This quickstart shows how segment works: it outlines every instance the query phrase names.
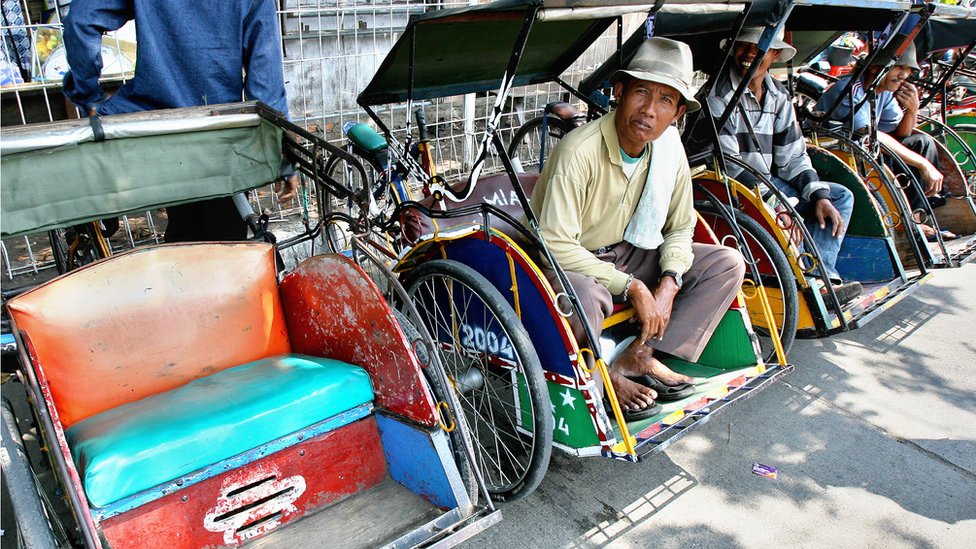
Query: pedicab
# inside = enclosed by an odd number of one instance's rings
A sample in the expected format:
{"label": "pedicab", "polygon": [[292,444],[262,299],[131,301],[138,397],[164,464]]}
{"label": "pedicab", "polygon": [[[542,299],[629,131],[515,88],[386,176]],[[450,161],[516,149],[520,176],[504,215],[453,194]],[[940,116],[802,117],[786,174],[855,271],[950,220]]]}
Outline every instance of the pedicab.
{"label": "pedicab", "polygon": [[[393,312],[371,277],[343,255],[315,255],[284,274],[274,245],[258,241],[169,244],[137,249],[90,264],[23,292],[6,303],[22,364],[18,374],[33,410],[37,432],[72,513],[63,523],[69,539],[54,540],[43,517],[62,525],[35,488],[31,470],[45,465],[28,461],[19,445],[20,434],[4,408],[4,450],[17,458],[17,525],[44,546],[127,547],[268,547],[322,545],[349,547],[455,545],[501,519],[481,488],[465,423],[440,412],[455,405],[441,365],[414,309]],[[4,237],[91,221],[106,216],[247,191],[277,179],[283,148],[301,172],[317,178],[330,154],[346,154],[259,104],[244,103],[132,114],[5,129],[2,147]],[[403,290],[390,272],[383,288]],[[401,330],[412,314],[419,329]]]}
{"label": "pedicab", "polygon": [[[858,280],[865,286],[862,295],[846,304],[840,303],[821,269],[821,257],[793,205],[767,182],[771,198],[728,176],[728,172],[752,171],[752,167],[724,154],[715,154],[713,166],[699,175],[695,182],[773,236],[778,245],[775,250],[749,239],[749,245],[758,249],[757,257],[783,256],[795,276],[798,297],[797,328],[802,336],[825,336],[866,324],[926,282],[932,276],[923,266],[918,272],[908,271],[898,255],[887,210],[853,168],[822,148],[810,143],[807,150],[821,178],[842,184],[854,194],[855,202],[853,217],[838,258],[837,269],[845,280]],[[729,47],[740,27],[761,24],[767,28],[761,41],[767,48],[775,32],[784,27],[795,44],[817,44],[794,58],[798,61],[813,55],[847,30],[868,28],[873,29],[898,28],[911,15],[945,10],[942,6],[917,6],[909,2],[859,2],[804,0],[770,5],[757,3],[749,13],[705,17],[662,10],[653,22],[653,34],[686,41],[695,53],[696,68],[712,77],[727,69]],[[707,156],[708,149],[720,151],[715,123],[726,121],[745,85],[741,85],[725,113],[713,113],[688,122],[689,149]],[[624,54],[612,57],[578,85],[582,96],[598,97],[612,71],[632,53],[644,38],[646,29],[638,29],[624,45]],[[786,312],[791,300],[777,300],[774,293],[777,318],[789,318]],[[722,222],[712,225],[720,237],[728,234]],[[780,283],[776,287],[788,293],[794,290],[791,284]],[[699,95],[706,95],[715,78],[705,83]],[[767,267],[768,277],[778,273]],[[753,319],[758,327],[761,319]]]}
{"label": "pedicab", "polygon": [[[607,380],[607,361],[614,348],[632,334],[633,326],[625,322],[633,313],[624,309],[607,320],[599,344],[581,347],[571,334],[567,317],[584,314],[561,268],[548,251],[528,201],[534,176],[517,172],[500,137],[499,120],[513,86],[558,80],[567,67],[602,34],[616,25],[620,37],[623,14],[648,14],[661,6],[624,1],[610,7],[601,2],[507,0],[414,16],[357,100],[382,132],[394,157],[409,163],[409,154],[380,114],[379,106],[405,103],[409,114],[415,102],[489,91],[496,93],[473,167],[463,182],[428,182],[429,197],[400,205],[386,226],[371,226],[366,213],[369,197],[360,198],[358,230],[362,233],[351,255],[375,253],[375,232],[398,235],[404,244],[394,267],[433,336],[461,405],[453,415],[468,418],[475,440],[478,464],[493,500],[512,500],[529,494],[543,479],[552,447],[573,456],[601,456],[633,462],[663,449],[732,404],[753,395],[791,369],[780,347],[777,363],[764,362],[742,295],[732,302],[697,364],[665,356],[666,365],[696,378],[694,393],[665,404],[654,416],[627,424],[609,381],[603,399],[597,389],[597,375]],[[559,283],[551,285],[539,268],[542,258],[555,268]],[[506,168],[501,174],[486,174],[486,159],[493,154]],[[705,224],[699,223],[696,240],[715,243],[715,237]],[[356,189],[332,188],[327,182],[324,191],[350,196]],[[748,289],[752,295],[763,295],[761,287]]]}
{"label": "pedicab", "polygon": [[[814,142],[825,146],[855,169],[869,187],[882,208],[885,221],[894,231],[901,260],[905,267],[912,269],[924,263],[924,268],[957,267],[970,261],[976,248],[970,236],[957,240],[956,235],[970,235],[976,232],[976,214],[967,180],[972,175],[944,144],[944,138],[956,135],[954,131],[928,117],[922,116],[927,122],[914,131],[927,133],[935,137],[932,141],[938,152],[938,168],[944,175],[944,197],[934,206],[925,201],[919,209],[913,209],[904,193],[913,188],[917,195],[922,196],[922,182],[917,180],[900,158],[882,144],[880,148],[903,175],[896,177],[889,166],[879,161],[877,151],[876,128],[872,127],[866,134],[853,136],[841,127],[831,128],[822,113],[808,114],[808,118],[817,122],[812,135]],[[919,44],[928,44],[936,48],[951,43],[952,34],[943,35],[939,32],[944,23],[952,23],[973,29],[974,19],[948,19],[950,13],[923,20],[915,27],[927,32],[927,36],[914,37],[913,33],[896,35],[893,45],[906,44],[914,39],[920,60],[929,54]],[[803,94],[816,98],[822,92],[825,84],[807,74],[801,74],[797,85]],[[915,80],[920,89],[932,89],[936,86]],[[930,225],[929,235],[923,234],[921,224]],[[863,72],[863,65],[855,77]],[[953,232],[941,230],[949,227]]]}

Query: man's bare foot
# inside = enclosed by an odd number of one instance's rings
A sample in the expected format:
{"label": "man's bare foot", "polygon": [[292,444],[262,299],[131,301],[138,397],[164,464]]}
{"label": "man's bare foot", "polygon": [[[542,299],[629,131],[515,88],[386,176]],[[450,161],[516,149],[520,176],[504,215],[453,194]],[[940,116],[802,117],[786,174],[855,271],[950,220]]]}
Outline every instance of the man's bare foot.
{"label": "man's bare foot", "polygon": [[690,377],[676,373],[654,357],[652,348],[642,345],[635,339],[613,362],[613,369],[616,373],[624,375],[649,375],[668,385],[678,385],[684,383],[694,383],[694,379]]}
{"label": "man's bare foot", "polygon": [[618,402],[623,409],[637,411],[653,405],[657,394],[654,390],[641,384],[635,382],[618,373],[611,371],[610,377]]}

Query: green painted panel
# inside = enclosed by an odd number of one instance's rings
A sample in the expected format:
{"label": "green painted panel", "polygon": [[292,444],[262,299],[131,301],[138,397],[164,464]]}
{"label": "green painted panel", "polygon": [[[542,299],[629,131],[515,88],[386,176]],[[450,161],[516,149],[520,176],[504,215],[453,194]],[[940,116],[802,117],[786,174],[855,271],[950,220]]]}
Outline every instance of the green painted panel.
{"label": "green painted panel", "polygon": [[972,112],[968,113],[965,113],[948,116],[945,123],[951,127],[964,126],[976,126],[976,113]]}
{"label": "green painted panel", "polygon": [[[969,131],[957,130],[958,135],[961,137],[966,147],[968,147],[969,155],[965,155],[965,162],[960,162],[960,166],[965,172],[976,171],[976,164],[975,166],[972,159],[974,154],[976,154],[976,131]],[[964,157],[961,145],[958,150],[960,154],[956,155],[956,159],[960,160]],[[957,152],[950,147],[950,149],[954,154]]]}
{"label": "green painted panel", "polygon": [[941,126],[928,122],[917,127],[927,133],[944,144],[959,164],[960,168],[965,172],[976,171],[976,165],[972,162],[973,155],[976,150],[976,132],[960,129],[960,125],[976,125],[976,115],[968,117],[970,115],[959,115],[951,117],[947,120],[948,126],[953,126],[960,139],[944,131]]}
{"label": "green painted panel", "polygon": [[717,327],[699,359],[698,364],[717,368],[721,371],[736,369],[747,366],[752,366],[758,362],[750,336],[745,327],[742,314],[736,310],[729,310],[725,314]]}
{"label": "green painted panel", "polygon": [[846,234],[858,236],[883,237],[887,236],[887,231],[873,202],[867,189],[850,166],[826,150],[812,146],[808,146],[808,152],[814,168],[817,172],[821,180],[835,182],[843,185],[853,193],[855,201],[851,222]]}
{"label": "green painted panel", "polygon": [[[581,391],[555,383],[547,382],[554,420],[553,441],[574,448],[584,448],[599,445],[600,441],[595,431],[591,417]],[[531,417],[523,410],[523,425],[531,425]],[[524,383],[519,382],[519,389],[524,403],[526,396]]]}

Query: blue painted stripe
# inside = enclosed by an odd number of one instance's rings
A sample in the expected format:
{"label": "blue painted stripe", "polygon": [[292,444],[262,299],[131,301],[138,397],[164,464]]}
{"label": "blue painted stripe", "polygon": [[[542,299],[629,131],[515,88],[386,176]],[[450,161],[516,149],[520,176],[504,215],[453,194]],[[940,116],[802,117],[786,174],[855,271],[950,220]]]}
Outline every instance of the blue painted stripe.
{"label": "blue painted stripe", "polygon": [[104,507],[91,509],[95,519],[101,521],[131,510],[172,493],[232,470],[252,463],[266,456],[295,445],[320,435],[334,430],[370,415],[373,409],[373,403],[367,403],[331,417],[307,428],[277,439],[256,448],[221,461],[179,478],[132,495]]}
{"label": "blue painted stripe", "polygon": [[458,503],[444,468],[444,459],[452,459],[451,455],[443,456],[438,453],[429,433],[386,416],[377,414],[377,421],[390,474],[393,479],[434,505],[443,509],[457,508]]}

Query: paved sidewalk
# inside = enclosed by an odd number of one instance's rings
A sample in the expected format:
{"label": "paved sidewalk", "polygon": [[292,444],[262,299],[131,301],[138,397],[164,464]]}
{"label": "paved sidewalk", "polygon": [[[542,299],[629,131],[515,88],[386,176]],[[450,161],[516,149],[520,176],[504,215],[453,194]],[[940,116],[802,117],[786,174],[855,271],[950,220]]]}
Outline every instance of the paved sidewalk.
{"label": "paved sidewalk", "polygon": [[[637,465],[596,458],[574,459],[557,454],[539,491],[519,502],[502,506],[504,521],[465,545],[472,548],[617,547],[799,547],[882,548],[915,547],[964,548],[976,546],[976,335],[976,264],[936,273],[932,281],[863,328],[827,339],[798,341],[790,357],[797,369],[781,382],[726,412],[659,455]],[[779,468],[778,481],[751,474],[754,461]]]}

